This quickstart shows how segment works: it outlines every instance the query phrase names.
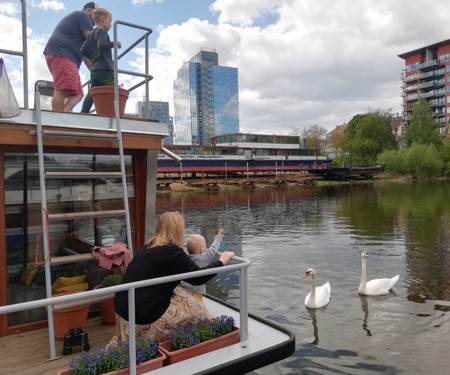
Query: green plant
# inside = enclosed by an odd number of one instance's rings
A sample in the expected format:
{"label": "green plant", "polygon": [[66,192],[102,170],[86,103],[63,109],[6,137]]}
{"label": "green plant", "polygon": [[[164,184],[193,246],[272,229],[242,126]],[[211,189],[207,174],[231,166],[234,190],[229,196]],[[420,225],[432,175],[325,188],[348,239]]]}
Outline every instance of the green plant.
{"label": "green plant", "polygon": [[189,324],[168,334],[168,338],[170,345],[170,349],[173,351],[185,348],[187,348],[200,343],[206,341],[219,337],[228,333],[232,332],[235,322],[233,317],[230,317],[223,315],[209,320],[200,320],[193,324]]}
{"label": "green plant", "polygon": [[103,279],[102,283],[102,287],[108,287],[117,285],[121,284],[122,278],[122,276],[114,274],[110,274],[112,275],[108,275]]}
{"label": "green plant", "polygon": [[[129,343],[122,343],[117,346],[112,345],[107,347],[101,345],[96,349],[92,351],[82,352],[80,358],[74,360],[69,363],[69,367],[73,375],[99,375],[129,367]],[[156,358],[158,354],[159,344],[148,340],[141,339],[141,340],[136,341],[136,365],[138,366],[142,363],[152,359]]]}

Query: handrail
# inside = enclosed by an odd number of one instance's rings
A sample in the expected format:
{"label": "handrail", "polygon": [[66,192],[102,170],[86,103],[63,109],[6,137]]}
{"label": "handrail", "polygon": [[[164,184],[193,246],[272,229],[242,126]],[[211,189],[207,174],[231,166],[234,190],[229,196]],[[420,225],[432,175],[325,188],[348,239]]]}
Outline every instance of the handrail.
{"label": "handrail", "polygon": [[128,291],[129,325],[130,375],[136,375],[136,369],[135,304],[135,290],[143,287],[181,280],[188,277],[190,278],[239,270],[239,291],[240,329],[240,342],[242,343],[248,339],[248,302],[247,279],[247,269],[250,265],[250,260],[235,256],[231,259],[238,264],[229,264],[223,267],[214,268],[151,279],[93,290],[66,295],[25,302],[4,306],[0,306],[0,315],[10,313],[28,310],[45,306],[49,309],[56,304],[81,300],[87,298],[99,297],[105,295],[122,291]]}
{"label": "handrail", "polygon": [[[149,59],[148,54],[149,44],[148,37],[152,32],[151,28],[127,22],[118,20],[113,23],[114,57],[113,61],[114,63],[114,98],[118,103],[119,93],[118,73],[144,77],[144,79],[129,89],[131,91],[145,84],[145,102],[147,103],[149,99],[149,89],[148,82],[153,79],[153,76],[149,74]],[[145,45],[144,73],[135,72],[119,69],[118,64],[119,59],[121,58],[141,42],[141,41],[145,41]],[[118,56],[118,49],[117,45],[118,37],[117,38],[118,30],[118,25],[122,25],[146,31],[146,32]],[[144,115],[146,119],[148,116],[148,106],[146,105],[144,109]]]}

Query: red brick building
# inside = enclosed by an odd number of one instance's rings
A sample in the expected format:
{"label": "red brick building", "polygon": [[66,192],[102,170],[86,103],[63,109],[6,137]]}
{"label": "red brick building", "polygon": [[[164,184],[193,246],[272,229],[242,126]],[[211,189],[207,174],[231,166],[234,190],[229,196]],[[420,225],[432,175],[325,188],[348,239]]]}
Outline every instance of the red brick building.
{"label": "red brick building", "polygon": [[448,132],[448,125],[450,121],[450,39],[443,41],[408,52],[399,55],[399,57],[405,60],[405,68],[402,73],[403,87],[403,110],[404,130],[407,130],[412,112],[412,106],[417,103],[420,98],[424,98],[430,103],[434,116],[442,125],[439,131],[444,137]]}

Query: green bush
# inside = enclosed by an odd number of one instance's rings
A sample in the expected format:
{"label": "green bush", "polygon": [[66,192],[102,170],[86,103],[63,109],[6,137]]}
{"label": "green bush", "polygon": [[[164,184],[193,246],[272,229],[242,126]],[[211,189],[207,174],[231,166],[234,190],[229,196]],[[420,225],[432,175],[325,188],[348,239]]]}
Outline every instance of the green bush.
{"label": "green bush", "polygon": [[120,285],[122,280],[122,276],[113,274],[112,275],[108,275],[103,279],[102,283],[102,287],[108,287],[118,285]]}

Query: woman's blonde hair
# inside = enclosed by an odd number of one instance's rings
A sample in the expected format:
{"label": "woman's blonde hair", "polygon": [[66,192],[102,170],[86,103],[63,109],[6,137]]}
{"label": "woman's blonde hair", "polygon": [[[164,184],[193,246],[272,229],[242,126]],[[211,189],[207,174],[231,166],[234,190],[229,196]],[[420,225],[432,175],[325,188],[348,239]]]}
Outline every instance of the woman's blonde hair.
{"label": "woman's blonde hair", "polygon": [[185,224],[184,220],[182,216],[179,212],[164,212],[160,217],[157,223],[155,235],[147,241],[146,246],[148,248],[170,244],[174,244],[181,248],[184,246],[184,234]]}

